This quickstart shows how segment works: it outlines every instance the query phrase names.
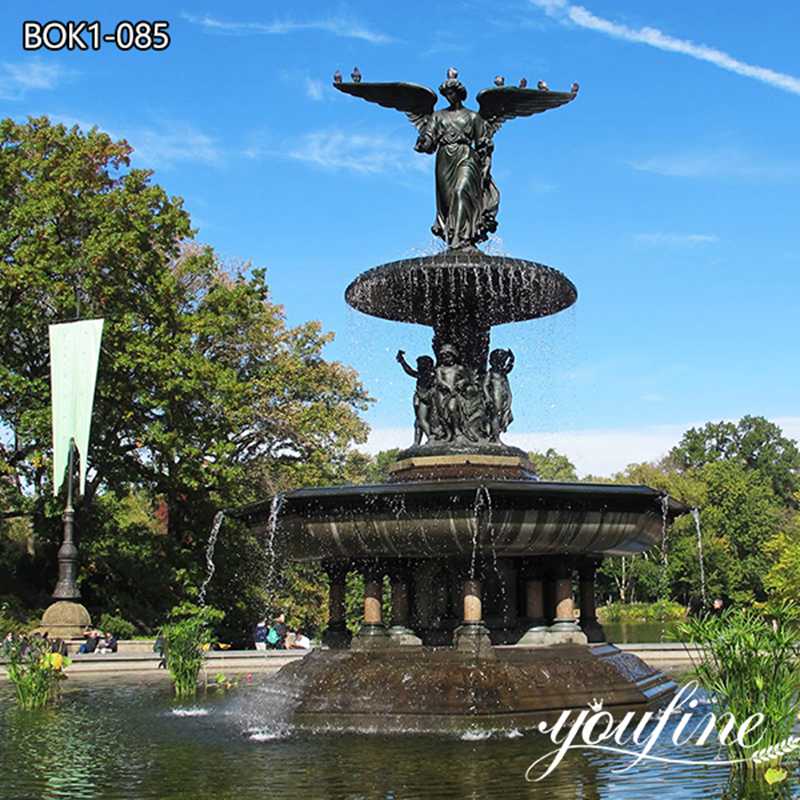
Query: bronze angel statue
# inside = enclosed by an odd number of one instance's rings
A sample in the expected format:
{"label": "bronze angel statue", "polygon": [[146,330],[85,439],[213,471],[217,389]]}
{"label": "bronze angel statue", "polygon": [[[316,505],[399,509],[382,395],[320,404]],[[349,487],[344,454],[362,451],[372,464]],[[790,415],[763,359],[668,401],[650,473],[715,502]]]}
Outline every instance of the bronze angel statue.
{"label": "bronze angel statue", "polygon": [[431,232],[444,240],[451,249],[473,247],[496,230],[499,194],[491,175],[493,137],[505,121],[538,113],[566,104],[575,98],[579,84],[573,84],[570,92],[551,92],[541,80],[537,89],[528,89],[524,79],[519,86],[505,86],[500,76],[495,81],[496,87],[480,91],[476,97],[479,108],[477,112],[463,106],[468,92],[458,78],[458,71],[451,67],[438,90],[450,105],[434,111],[438,96],[431,89],[411,83],[362,83],[361,72],[353,71],[353,82],[343,82],[338,71],[334,77],[334,87],[343,92],[405,113],[420,133],[415,146],[417,151],[436,155],[436,183],[437,215]]}

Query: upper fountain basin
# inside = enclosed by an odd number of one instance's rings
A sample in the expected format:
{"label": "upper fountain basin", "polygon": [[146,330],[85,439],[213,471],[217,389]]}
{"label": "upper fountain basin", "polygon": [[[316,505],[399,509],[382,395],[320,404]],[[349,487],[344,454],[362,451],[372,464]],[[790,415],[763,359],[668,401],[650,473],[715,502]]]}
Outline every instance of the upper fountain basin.
{"label": "upper fountain basin", "polygon": [[381,558],[470,557],[472,552],[514,557],[554,554],[627,555],[642,552],[661,540],[664,510],[668,521],[689,509],[670,498],[664,507],[662,493],[644,486],[503,480],[490,481],[460,480],[301,489],[285,494],[275,528],[270,532],[270,500],[234,512],[252,527],[273,538],[275,551],[292,560],[307,561],[348,558]]}
{"label": "upper fountain basin", "polygon": [[476,249],[454,251],[450,250],[431,256],[406,259],[388,263],[364,272],[351,283],[345,293],[346,301],[353,307],[367,314],[390,320],[436,326],[450,317],[469,316],[478,319],[484,327],[548,316],[571,306],[577,300],[577,291],[572,282],[556,269],[534,262],[502,256],[489,256]]}

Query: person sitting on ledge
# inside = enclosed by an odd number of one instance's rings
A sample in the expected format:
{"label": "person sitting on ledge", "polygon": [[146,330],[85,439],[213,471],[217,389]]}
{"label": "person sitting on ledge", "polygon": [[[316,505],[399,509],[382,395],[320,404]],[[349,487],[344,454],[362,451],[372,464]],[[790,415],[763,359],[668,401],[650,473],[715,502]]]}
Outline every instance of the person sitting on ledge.
{"label": "person sitting on ledge", "polygon": [[290,647],[293,649],[311,649],[311,641],[303,632],[299,627],[295,633],[293,641]]}
{"label": "person sitting on ledge", "polygon": [[106,632],[103,639],[99,640],[96,650],[98,654],[116,653],[118,648],[117,638],[111,632]]}
{"label": "person sitting on ledge", "polygon": [[269,629],[266,618],[261,618],[254,629],[253,637],[256,650],[267,650],[267,640]]}
{"label": "person sitting on ledge", "polygon": [[78,652],[80,654],[89,654],[94,653],[98,646],[100,639],[100,631],[88,629],[85,632],[86,641],[79,647]]}
{"label": "person sitting on ledge", "polygon": [[275,618],[267,635],[267,644],[270,649],[285,649],[286,645],[286,638],[288,631],[285,621],[285,615],[282,611]]}

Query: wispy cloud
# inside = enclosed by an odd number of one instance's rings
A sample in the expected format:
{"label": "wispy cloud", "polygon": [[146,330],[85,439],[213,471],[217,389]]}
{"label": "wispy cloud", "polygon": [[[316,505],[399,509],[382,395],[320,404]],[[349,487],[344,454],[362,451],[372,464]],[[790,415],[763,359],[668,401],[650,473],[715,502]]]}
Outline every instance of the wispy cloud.
{"label": "wispy cloud", "polygon": [[767,158],[762,154],[755,154],[728,147],[670,153],[629,162],[635,170],[671,177],[706,178],[731,178],[778,181],[793,180],[800,177],[800,160],[792,161],[779,161]]}
{"label": "wispy cloud", "polygon": [[385,135],[372,133],[368,134],[346,132],[341,130],[333,129],[308,133],[302,137],[296,146],[288,150],[286,154],[293,159],[305,162],[324,169],[337,170],[348,170],[361,173],[413,172],[427,172],[430,166],[424,157],[414,153],[410,144]]}
{"label": "wispy cloud", "polygon": [[183,12],[182,17],[189,22],[198,25],[211,32],[233,35],[284,35],[304,31],[319,31],[345,38],[351,38],[368,42],[372,44],[385,44],[392,41],[392,37],[374,30],[359,22],[348,17],[340,16],[308,21],[286,20],[277,20],[270,22],[249,22],[226,21],[207,15],[199,16]]}
{"label": "wispy cloud", "polygon": [[719,49],[685,39],[676,38],[653,27],[634,28],[597,16],[581,5],[574,5],[565,0],[530,0],[533,5],[541,9],[550,16],[567,24],[571,24],[623,40],[647,45],[664,51],[682,54],[714,65],[730,72],[762,82],[791,93],[800,94],[800,78],[765,67],[744,62]]}
{"label": "wispy cloud", "polygon": [[0,65],[0,100],[18,100],[23,98],[28,91],[55,89],[70,73],[56,63],[48,63],[38,60],[31,60],[17,63],[5,62]]}
{"label": "wispy cloud", "polygon": [[706,244],[711,244],[719,242],[719,237],[711,234],[691,234],[660,232],[653,232],[649,233],[639,233],[634,235],[634,240],[638,243],[653,246],[694,246]]}
{"label": "wispy cloud", "polygon": [[192,162],[213,165],[220,163],[223,159],[223,153],[214,138],[186,123],[180,122],[170,122],[152,126],[126,127],[124,136],[101,122],[57,113],[47,115],[54,122],[71,127],[75,125],[86,131],[95,126],[116,140],[124,138],[134,149],[132,160],[135,166],[146,168],[170,168],[180,163]]}
{"label": "wispy cloud", "polygon": [[322,100],[324,96],[325,87],[322,81],[318,79],[306,78],[305,81],[306,94],[313,100],[318,101]]}

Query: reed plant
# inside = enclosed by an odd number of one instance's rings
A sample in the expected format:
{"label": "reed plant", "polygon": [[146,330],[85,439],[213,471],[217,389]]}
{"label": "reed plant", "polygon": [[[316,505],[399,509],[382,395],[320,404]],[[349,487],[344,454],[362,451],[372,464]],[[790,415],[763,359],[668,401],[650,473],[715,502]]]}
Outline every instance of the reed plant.
{"label": "reed plant", "polygon": [[61,683],[65,678],[64,669],[70,664],[70,660],[59,653],[51,651],[51,644],[46,639],[36,636],[29,637],[17,637],[5,644],[4,651],[7,675],[14,686],[16,699],[20,707],[27,710],[38,709],[54,704],[59,700]]}
{"label": "reed plant", "polygon": [[800,740],[791,736],[800,710],[800,624],[800,609],[795,603],[786,602],[760,610],[748,608],[730,609],[717,616],[707,615],[690,619],[677,625],[677,633],[683,640],[701,646],[701,655],[695,656],[694,675],[700,685],[707,693],[717,719],[729,712],[739,724],[755,713],[763,713],[764,721],[754,734],[762,734],[756,746],[742,745],[735,737],[727,737],[726,744],[731,760],[740,761],[745,772],[759,772],[772,779],[786,773],[780,769],[781,763],[800,754]]}
{"label": "reed plant", "polygon": [[213,626],[222,620],[224,616],[222,612],[209,606],[196,606],[187,602],[174,608],[170,613],[170,621],[161,628],[167,668],[172,679],[175,696],[181,699],[192,697],[196,695],[199,674],[204,662],[205,654],[216,641]]}

